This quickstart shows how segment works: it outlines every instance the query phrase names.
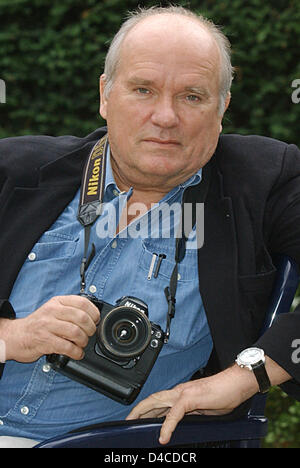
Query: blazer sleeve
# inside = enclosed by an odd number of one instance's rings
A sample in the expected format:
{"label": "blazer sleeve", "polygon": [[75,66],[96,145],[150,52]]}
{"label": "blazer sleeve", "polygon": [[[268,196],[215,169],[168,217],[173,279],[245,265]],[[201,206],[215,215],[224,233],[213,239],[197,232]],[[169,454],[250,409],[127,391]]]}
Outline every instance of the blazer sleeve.
{"label": "blazer sleeve", "polygon": [[[272,253],[281,253],[289,256],[295,260],[300,265],[300,150],[294,145],[288,145],[285,154],[280,175],[275,185],[269,200],[267,214],[264,224],[268,226],[269,246]],[[296,397],[300,400],[300,364],[293,357],[295,340],[300,340],[300,305],[294,312],[280,315],[269,330],[257,341],[255,345],[263,349],[268,356],[276,362],[290,374],[297,383]],[[288,394],[295,393],[289,389]],[[290,385],[285,383],[287,390]]]}
{"label": "blazer sleeve", "polygon": [[284,154],[281,172],[269,198],[266,211],[265,222],[267,233],[269,250],[273,253],[282,253],[290,256],[300,264],[300,150],[294,145],[288,145]]}

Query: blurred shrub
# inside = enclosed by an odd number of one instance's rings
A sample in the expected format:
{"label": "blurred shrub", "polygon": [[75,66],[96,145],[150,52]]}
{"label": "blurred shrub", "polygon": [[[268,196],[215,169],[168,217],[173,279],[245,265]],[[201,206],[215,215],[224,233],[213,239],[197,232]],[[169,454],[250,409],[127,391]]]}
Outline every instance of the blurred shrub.
{"label": "blurred shrub", "polygon": [[[0,0],[0,78],[6,81],[7,103],[0,105],[0,137],[29,134],[72,135],[83,136],[104,123],[99,116],[98,78],[103,69],[104,59],[109,41],[119,27],[127,11],[142,6],[157,5],[156,1],[108,0]],[[233,50],[233,64],[237,70],[232,90],[232,102],[224,120],[224,132],[266,135],[300,145],[300,104],[292,104],[292,82],[300,77],[300,4],[299,0],[247,0],[192,0],[177,2],[207,16],[223,27],[232,44]],[[270,395],[268,409],[271,421],[269,436],[266,441],[267,446],[300,445],[299,434],[300,404],[283,397],[276,388]],[[160,1],[162,7],[169,2]]]}
{"label": "blurred shrub", "polygon": [[269,420],[269,429],[268,434],[263,443],[264,448],[300,448],[300,402],[294,400],[288,396],[278,388],[272,388],[268,397],[266,411],[266,415]]}
{"label": "blurred shrub", "polygon": [[[0,0],[0,77],[7,82],[7,105],[0,105],[0,137],[35,133],[84,135],[103,123],[98,114],[98,79],[103,67],[105,53],[110,39],[119,27],[128,9],[135,9],[138,5],[149,6],[159,3],[154,1],[111,0]],[[232,102],[224,123],[224,132],[256,133],[300,144],[298,125],[300,118],[300,106],[292,103],[292,82],[300,76],[300,50],[298,42],[300,27],[300,4],[298,0],[278,0],[274,1],[250,0],[246,3],[242,0],[192,0],[176,2],[206,15],[223,27],[233,45],[233,63],[236,68],[236,75],[232,91]]]}

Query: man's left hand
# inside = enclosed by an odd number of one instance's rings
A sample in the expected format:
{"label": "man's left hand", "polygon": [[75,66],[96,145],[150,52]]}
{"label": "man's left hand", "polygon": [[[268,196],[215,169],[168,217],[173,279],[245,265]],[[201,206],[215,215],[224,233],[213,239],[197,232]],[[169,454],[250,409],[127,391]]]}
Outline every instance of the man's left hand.
{"label": "man's left hand", "polygon": [[223,415],[229,413],[243,402],[258,392],[259,388],[255,377],[252,372],[240,368],[236,365],[220,373],[213,376],[180,384],[170,390],[158,392],[150,396],[141,402],[134,408],[126,419],[129,420],[141,418],[153,418],[166,416],[165,420],[162,426],[159,441],[162,444],[166,444],[170,441],[172,434],[180,420],[186,415],[198,414],[205,415]]}

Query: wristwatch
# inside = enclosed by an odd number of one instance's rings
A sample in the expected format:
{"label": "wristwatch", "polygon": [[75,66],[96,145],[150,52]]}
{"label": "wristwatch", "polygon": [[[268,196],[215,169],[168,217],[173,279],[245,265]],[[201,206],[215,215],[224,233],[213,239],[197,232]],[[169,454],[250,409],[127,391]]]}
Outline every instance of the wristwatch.
{"label": "wristwatch", "polygon": [[257,380],[259,387],[261,393],[267,393],[271,386],[269,378],[265,368],[265,355],[263,350],[259,348],[252,347],[244,350],[237,356],[236,363],[242,368],[246,368],[253,372]]}

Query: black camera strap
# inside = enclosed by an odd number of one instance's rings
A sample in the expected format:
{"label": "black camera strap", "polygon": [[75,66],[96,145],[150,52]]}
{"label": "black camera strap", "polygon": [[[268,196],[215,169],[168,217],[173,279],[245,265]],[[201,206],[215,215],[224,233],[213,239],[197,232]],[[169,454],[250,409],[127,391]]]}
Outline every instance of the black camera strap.
{"label": "black camera strap", "polygon": [[[170,285],[164,289],[166,299],[168,304],[167,323],[164,342],[167,343],[170,335],[170,329],[171,321],[174,317],[175,313],[176,295],[178,276],[178,264],[184,259],[186,251],[186,243],[191,231],[196,224],[196,203],[204,203],[206,199],[210,183],[211,175],[211,163],[209,162],[202,168],[202,179],[199,185],[189,187],[184,191],[181,207],[181,221],[176,239],[175,256],[175,265],[170,280]],[[189,233],[185,233],[185,221],[184,217],[185,209],[184,210],[185,204],[192,202],[192,222],[190,223],[191,229]]]}
{"label": "black camera strap", "polygon": [[[97,142],[93,148],[88,158],[83,172],[81,190],[79,209],[77,218],[83,226],[85,230],[84,253],[80,268],[81,284],[81,293],[85,293],[85,274],[95,254],[95,245],[92,243],[92,250],[88,258],[88,251],[90,240],[91,227],[102,213],[105,178],[107,153],[109,148],[107,134],[102,139]],[[186,250],[186,243],[190,232],[186,235],[184,227],[184,206],[188,201],[188,196],[192,202],[192,221],[191,226],[194,227],[196,223],[196,204],[193,200],[197,199],[197,203],[204,203],[207,195],[210,181],[210,163],[207,163],[202,170],[202,180],[199,185],[187,188],[183,195],[180,227],[176,237],[175,256],[175,265],[171,276],[169,286],[164,291],[168,305],[167,322],[164,342],[167,343],[170,335],[170,325],[175,313],[176,295],[178,276],[178,266],[185,256]],[[193,196],[194,189],[196,197]]]}

